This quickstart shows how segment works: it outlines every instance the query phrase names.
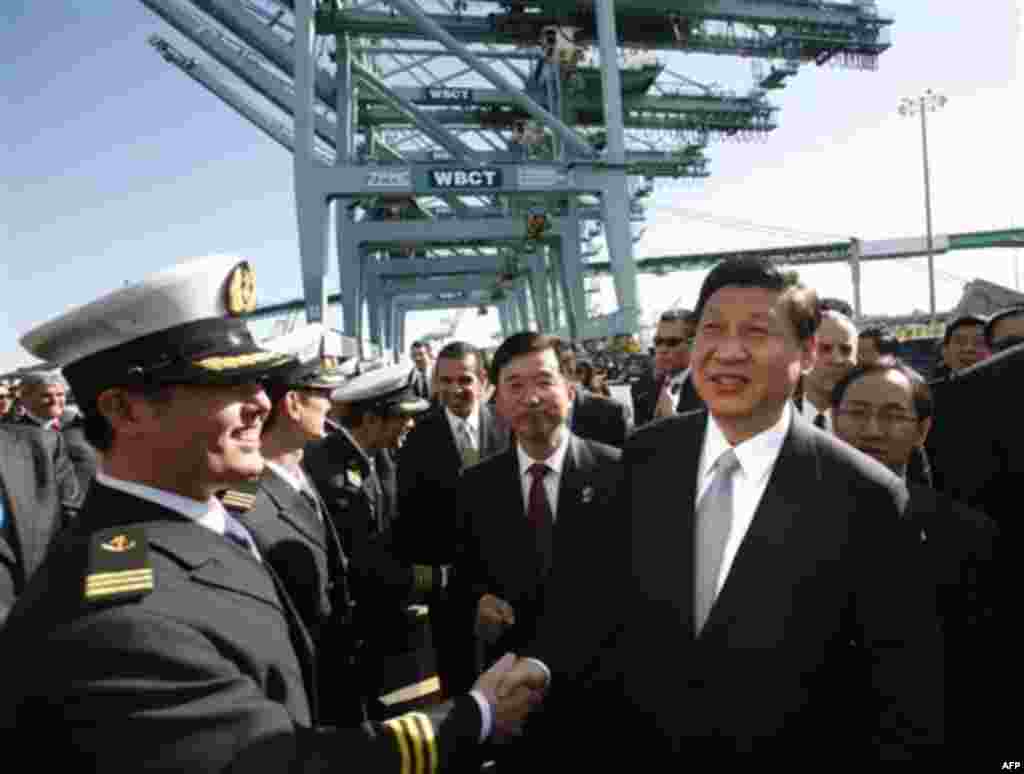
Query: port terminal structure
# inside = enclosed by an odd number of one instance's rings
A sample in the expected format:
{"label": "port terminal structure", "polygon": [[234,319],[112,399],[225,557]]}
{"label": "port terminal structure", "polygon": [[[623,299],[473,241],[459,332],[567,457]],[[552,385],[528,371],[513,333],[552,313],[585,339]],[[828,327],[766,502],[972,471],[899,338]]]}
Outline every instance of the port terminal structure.
{"label": "port terminal structure", "polygon": [[[634,244],[643,228],[646,202],[662,178],[706,178],[711,172],[706,152],[710,143],[757,141],[778,128],[778,110],[767,98],[807,64],[873,70],[888,45],[890,20],[869,0],[824,3],[817,0],[216,0],[139,0],[200,50],[188,52],[159,35],[149,40],[159,54],[292,153],[305,317],[324,321],[328,308],[325,281],[332,240],[340,274],[340,327],[345,334],[390,351],[404,351],[404,315],[415,309],[496,308],[503,331],[527,327],[581,338],[637,332],[640,319]],[[679,70],[686,60],[677,51],[750,59],[752,82],[734,89],[699,82]],[[612,275],[618,310],[596,318],[589,302],[595,276]]]}

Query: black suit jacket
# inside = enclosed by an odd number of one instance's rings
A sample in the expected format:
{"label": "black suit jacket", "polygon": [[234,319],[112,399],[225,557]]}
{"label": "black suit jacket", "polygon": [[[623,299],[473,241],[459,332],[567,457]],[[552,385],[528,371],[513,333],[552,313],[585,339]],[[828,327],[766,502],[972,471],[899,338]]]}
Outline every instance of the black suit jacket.
{"label": "black suit jacket", "polygon": [[[71,760],[81,770],[127,772],[150,770],[193,772],[252,771],[312,772],[336,767],[372,772],[400,772],[402,755],[394,730],[382,725],[314,732],[307,679],[315,667],[305,629],[265,565],[229,540],[154,503],[94,483],[79,519],[65,532],[20,599],[0,635],[0,651],[6,664],[46,663],[46,670],[10,670],[0,697],[0,726],[48,730],[44,747],[30,732],[10,737],[42,765]],[[85,601],[83,592],[92,536],[108,528],[139,527],[146,542],[146,564],[153,568],[153,589],[136,597],[113,598],[104,603]],[[428,721],[437,728],[442,766],[458,754],[473,756],[481,721],[474,701],[468,698],[441,709]]]}
{"label": "black suit jacket", "polygon": [[[706,429],[707,412],[699,411],[654,423],[632,435],[623,454],[620,490],[602,529],[578,555],[588,561],[556,564],[547,593],[547,610],[536,641],[526,652],[539,656],[554,672],[553,692],[561,686],[585,686],[573,717],[595,735],[616,734],[658,761],[679,755],[706,757],[750,753],[762,760],[807,761],[841,749],[845,760],[902,757],[915,747],[936,742],[942,735],[942,651],[930,591],[919,576],[904,569],[919,566],[919,546],[901,515],[907,495],[902,483],[880,464],[794,417],[769,482],[702,633],[695,637],[693,622],[695,477]],[[615,752],[599,744],[606,764]]]}
{"label": "black suit jacket", "polygon": [[627,408],[613,399],[596,395],[577,385],[575,397],[572,404],[570,419],[570,428],[574,434],[582,438],[621,448],[632,429]]}
{"label": "black suit jacket", "polygon": [[32,575],[41,563],[54,537],[77,513],[83,498],[61,434],[31,427],[5,424],[0,427],[0,495],[5,525],[0,530],[0,625]]}
{"label": "black suit jacket", "polygon": [[622,454],[611,446],[571,435],[559,486],[552,546],[538,545],[538,540],[544,540],[528,522],[521,484],[522,479],[516,445],[466,471],[459,485],[458,502],[460,549],[455,571],[460,595],[464,600],[466,623],[471,626],[480,596],[490,593],[510,603],[516,612],[516,623],[494,647],[485,649],[485,664],[491,663],[508,650],[516,652],[533,637],[537,614],[542,605],[542,589],[554,558],[580,550],[572,541],[573,531],[592,529],[595,496],[610,468]]}
{"label": "black suit jacket", "polygon": [[[83,496],[87,491],[99,467],[99,453],[85,437],[85,419],[80,413],[76,414],[68,413],[61,421],[61,427],[59,434],[63,437],[68,455],[74,467]],[[44,427],[30,416],[26,414],[14,419],[13,423],[52,432],[49,427]]]}
{"label": "black suit jacket", "polygon": [[[414,562],[433,565],[449,564],[454,561],[456,544],[456,488],[462,469],[462,462],[444,407],[438,407],[424,415],[409,434],[399,453],[397,461],[397,486],[400,517],[396,531],[402,551]],[[489,406],[480,405],[479,447],[481,461],[507,448],[509,440],[508,432],[499,426]]]}
{"label": "black suit jacket", "polygon": [[924,564],[921,569],[934,587],[937,609],[945,640],[947,702],[947,751],[964,757],[974,755],[991,739],[1001,711],[997,703],[991,701],[993,687],[1005,679],[1004,665],[1000,661],[997,622],[999,597],[1008,588],[1004,585],[1009,579],[998,578],[994,557],[998,531],[994,522],[982,513],[969,508],[926,486],[910,483],[910,520],[922,543]]}

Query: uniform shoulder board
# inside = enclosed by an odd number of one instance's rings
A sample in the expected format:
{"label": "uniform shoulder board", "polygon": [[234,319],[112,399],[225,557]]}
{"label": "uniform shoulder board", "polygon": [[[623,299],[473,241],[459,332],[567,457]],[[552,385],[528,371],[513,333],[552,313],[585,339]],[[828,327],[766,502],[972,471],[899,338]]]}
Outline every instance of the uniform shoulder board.
{"label": "uniform shoulder board", "polygon": [[130,601],[144,597],[154,589],[154,574],[148,555],[148,545],[145,532],[140,526],[110,528],[91,535],[88,567],[84,585],[84,594],[86,602]]}
{"label": "uniform shoulder board", "polygon": [[224,506],[233,511],[246,513],[254,507],[259,483],[257,479],[251,482],[244,482],[231,489],[225,490],[218,493],[218,496]]}
{"label": "uniform shoulder board", "polygon": [[401,772],[411,774],[436,774],[439,767],[437,743],[432,722],[428,716],[419,712],[411,712],[383,722],[383,724],[394,736],[401,760]]}

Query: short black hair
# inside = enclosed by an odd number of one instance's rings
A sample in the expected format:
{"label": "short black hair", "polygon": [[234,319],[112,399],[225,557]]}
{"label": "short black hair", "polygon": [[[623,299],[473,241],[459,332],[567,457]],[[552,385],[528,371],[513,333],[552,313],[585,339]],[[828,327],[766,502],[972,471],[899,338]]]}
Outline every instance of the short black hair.
{"label": "short black hair", "polygon": [[571,343],[556,337],[532,331],[523,331],[511,335],[505,339],[496,351],[491,361],[490,373],[491,381],[494,385],[498,385],[501,371],[511,360],[522,355],[552,350],[555,354],[559,361],[559,371],[565,375],[561,363],[561,355],[567,351],[571,351]]}
{"label": "short black hair", "polygon": [[880,325],[871,325],[865,328],[858,333],[858,338],[868,338],[874,341],[876,348],[880,355],[896,355],[898,351],[899,345],[898,340],[886,326]]}
{"label": "short black hair", "polygon": [[821,321],[821,310],[814,290],[790,281],[778,268],[767,259],[756,257],[738,257],[723,260],[707,275],[701,288],[695,313],[698,320],[702,317],[705,306],[712,295],[722,288],[730,286],[761,288],[778,292],[785,296],[784,300],[789,318],[799,341],[804,342],[815,334]]}
{"label": "short black hair", "polygon": [[980,326],[984,329],[988,320],[983,316],[972,314],[965,314],[955,318],[947,324],[943,336],[942,345],[947,346],[952,335],[958,328],[970,325],[973,326]]}
{"label": "short black hair", "polygon": [[444,359],[463,360],[468,357],[472,356],[476,358],[478,369],[482,371],[484,367],[484,360],[480,351],[475,347],[467,342],[461,341],[453,341],[443,347],[439,352],[437,356],[438,360]]}
{"label": "short black hair", "polygon": [[985,324],[984,335],[986,345],[991,349],[993,345],[993,334],[996,324],[1000,321],[1008,318],[1024,316],[1024,305],[1015,305],[1000,310],[989,317]]}
{"label": "short black hair", "polygon": [[831,403],[834,410],[840,405],[850,385],[868,375],[894,370],[904,375],[910,384],[914,408],[919,420],[927,419],[933,416],[934,404],[932,393],[926,381],[917,371],[895,356],[887,355],[870,365],[857,366],[844,375],[834,387],[831,397]]}
{"label": "short black hair", "polygon": [[691,324],[695,324],[698,319],[698,315],[692,310],[681,308],[675,308],[664,311],[659,318],[659,322],[683,322]]}

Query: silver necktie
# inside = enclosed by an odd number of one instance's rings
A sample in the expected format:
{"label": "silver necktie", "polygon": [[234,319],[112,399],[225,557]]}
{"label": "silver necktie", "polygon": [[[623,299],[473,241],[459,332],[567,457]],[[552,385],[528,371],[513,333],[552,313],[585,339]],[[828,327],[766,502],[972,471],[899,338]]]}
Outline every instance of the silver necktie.
{"label": "silver necktie", "polygon": [[694,608],[695,631],[700,634],[716,598],[717,582],[725,547],[731,531],[733,516],[733,474],[739,463],[734,451],[728,448],[714,464],[715,476],[696,510],[694,555],[696,571],[695,575]]}

